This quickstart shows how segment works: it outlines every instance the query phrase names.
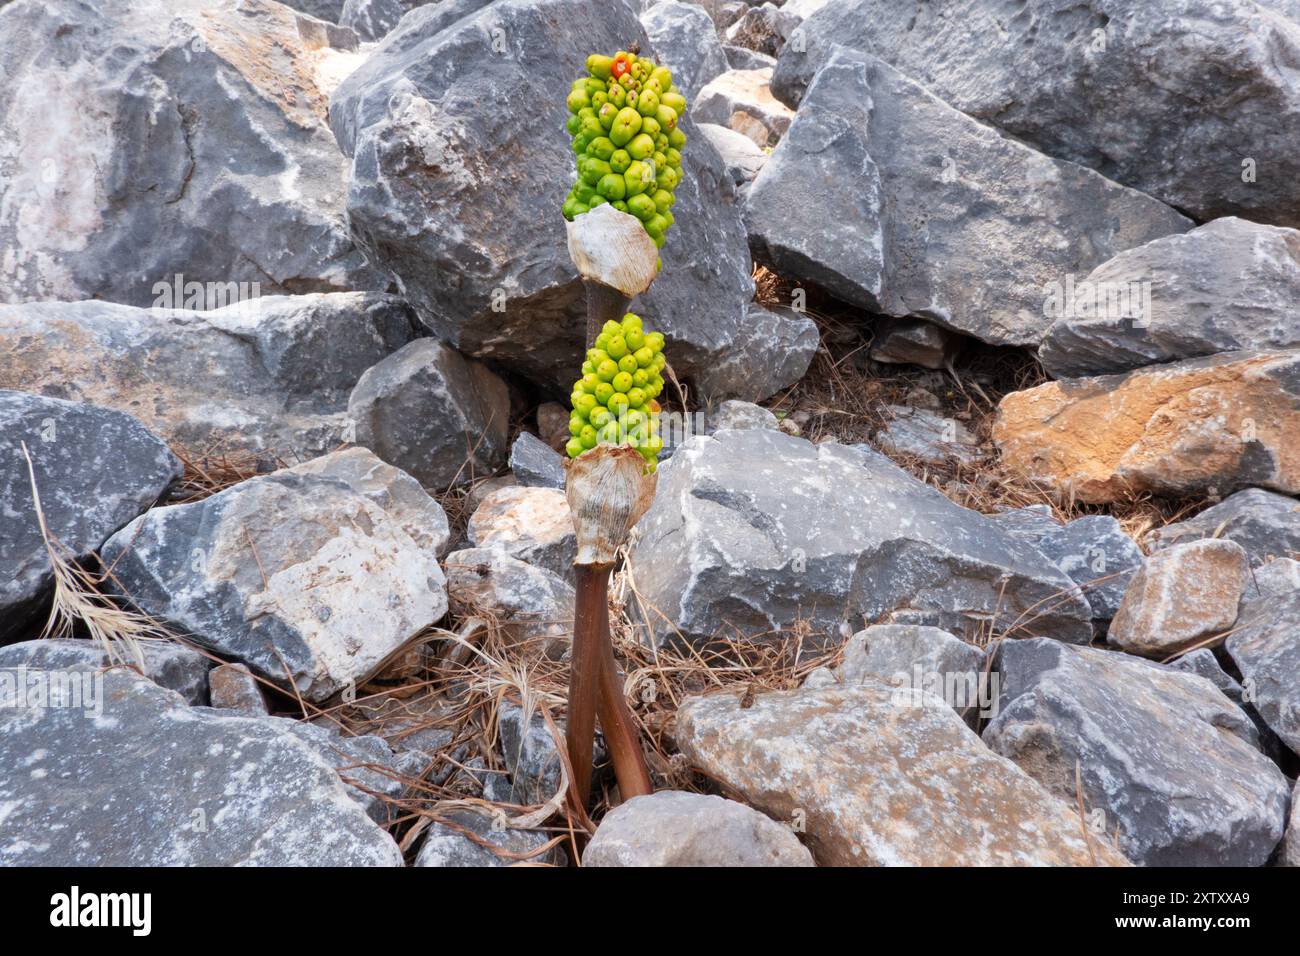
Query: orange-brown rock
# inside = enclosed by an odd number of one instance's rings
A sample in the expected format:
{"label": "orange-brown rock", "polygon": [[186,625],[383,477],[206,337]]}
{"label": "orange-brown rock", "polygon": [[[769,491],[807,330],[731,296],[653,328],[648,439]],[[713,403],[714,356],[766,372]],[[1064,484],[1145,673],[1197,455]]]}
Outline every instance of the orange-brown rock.
{"label": "orange-brown rock", "polygon": [[1236,352],[1147,368],[1125,374],[1053,382],[1004,397],[993,432],[1007,470],[1033,479],[1064,497],[1092,503],[1111,502],[1136,491],[1169,494],[1228,493],[1242,486],[1261,486],[1292,494],[1300,492],[1300,350]]}

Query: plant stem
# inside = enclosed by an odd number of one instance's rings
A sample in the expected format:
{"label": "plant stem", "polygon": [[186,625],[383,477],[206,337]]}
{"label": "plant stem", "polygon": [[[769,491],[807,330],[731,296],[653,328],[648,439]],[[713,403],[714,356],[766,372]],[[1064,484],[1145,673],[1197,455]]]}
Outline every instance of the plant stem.
{"label": "plant stem", "polygon": [[566,731],[566,744],[573,771],[572,792],[576,803],[584,809],[589,796],[596,708],[602,670],[602,631],[608,628],[607,586],[610,573],[609,566],[575,565],[575,620],[570,666],[570,676]]}
{"label": "plant stem", "polygon": [[627,310],[631,300],[616,289],[590,279],[584,279],[583,283],[586,293],[587,308],[586,349],[592,348],[605,322],[610,320],[619,321]]}
{"label": "plant stem", "polygon": [[614,656],[606,606],[601,634],[602,646],[598,711],[600,723],[613,764],[621,796],[624,800],[652,793],[653,789],[634,718],[623,695],[622,676]]}

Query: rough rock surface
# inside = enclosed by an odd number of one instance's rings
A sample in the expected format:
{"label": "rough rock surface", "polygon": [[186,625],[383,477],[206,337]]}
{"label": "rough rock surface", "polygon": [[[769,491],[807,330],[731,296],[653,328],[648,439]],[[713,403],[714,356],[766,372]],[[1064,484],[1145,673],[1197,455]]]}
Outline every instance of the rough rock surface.
{"label": "rough rock surface", "polygon": [[1233,541],[1201,540],[1178,545],[1152,555],[1130,581],[1107,635],[1109,642],[1126,651],[1151,657],[1166,657],[1188,649],[1206,639],[1231,628],[1238,617],[1239,605],[1249,581],[1249,563],[1245,551]]}
{"label": "rough rock surface", "polygon": [[640,15],[640,22],[661,62],[672,70],[674,83],[682,92],[689,103],[694,101],[700,89],[715,77],[729,69],[728,61],[716,28],[706,11],[695,4],[665,0],[647,7]]}
{"label": "rough rock surface", "polygon": [[708,417],[708,426],[711,432],[726,429],[744,430],[757,428],[778,429],[778,420],[770,410],[751,403],[732,400],[721,403]]}
{"label": "rough rock surface", "polygon": [[[586,298],[566,251],[566,222],[557,213],[574,172],[562,97],[537,95],[540,90],[567,89],[591,50],[616,50],[635,40],[653,51],[629,6],[595,0],[500,0],[449,25],[440,19],[440,4],[414,10],[339,87],[331,102],[331,123],[343,151],[354,159],[347,209],[358,242],[398,278],[405,296],[437,336],[472,358],[489,358],[545,384],[569,384],[581,353]],[[709,392],[713,363],[739,352],[761,361],[746,333],[746,308],[754,293],[749,252],[733,185],[716,153],[687,119],[682,181],[676,191],[675,225],[661,254],[666,268],[637,304],[666,336],[676,372]]]}
{"label": "rough rock surface", "polygon": [[759,147],[774,146],[789,128],[795,113],[772,96],[768,86],[772,72],[769,67],[750,70],[730,70],[716,77],[701,90],[691,107],[691,114],[696,122],[720,125],[745,135]]}
{"label": "rough rock surface", "polygon": [[367,264],[349,236],[344,208],[348,164],[333,142],[326,121],[326,101],[337,80],[360,60],[355,35],[268,0],[118,0],[59,4],[22,0],[7,6],[0,27],[0,44],[8,53],[0,67],[0,166],[0,246],[7,251],[0,275],[0,301],[103,299],[146,307],[183,293],[175,284],[200,283],[209,302],[228,296],[231,284],[255,284],[262,294],[386,288],[388,279]]}
{"label": "rough rock surface", "polygon": [[832,57],[804,97],[797,117],[746,195],[745,216],[755,257],[781,274],[816,283],[846,301],[886,315],[920,317],[999,345],[1036,345],[1051,323],[1044,289],[1101,264],[1120,251],[1191,227],[1192,223],[1162,203],[1079,166],[1046,157],[954,109],[919,84],[870,55],[843,50]]}
{"label": "rough rock surface", "polygon": [[[977,512],[963,509],[874,452],[828,443],[819,446],[764,428],[694,437],[681,445],[660,475],[655,503],[640,522],[632,556],[642,597],[670,620],[686,639],[701,640],[735,629],[757,636],[807,621],[815,633],[838,640],[843,625],[855,629],[893,614],[896,623],[927,623],[959,633],[994,622],[1004,628],[1034,604],[1040,605],[1021,622],[1028,632],[1083,642],[1091,639],[1090,608],[1076,595],[1044,600],[1071,587],[1071,580]],[[656,640],[668,639],[674,630],[657,615],[648,623]]]}
{"label": "rough rock surface", "polygon": [[1099,649],[1072,647],[1048,639],[1002,642],[1000,656],[1003,698],[999,714],[984,731],[984,740],[994,751],[1009,757],[1063,800],[1076,801],[1076,763],[1090,827],[1110,835],[1118,828],[1120,846],[1133,862],[1149,865],[1262,865],[1281,838],[1289,788],[1278,768],[1257,750],[1258,735],[1246,715],[1205,678],[1174,672],[1139,659]]}
{"label": "rough rock surface", "polygon": [[511,701],[505,701],[498,710],[500,747],[510,778],[509,802],[524,805],[543,804],[559,790],[561,779],[561,757],[555,741],[541,713],[533,708],[526,722],[524,709]]}
{"label": "rough rock surface", "polygon": [[744,328],[737,334],[733,348],[715,359],[710,377],[701,384],[700,395],[707,400],[733,398],[754,402],[760,401],[799,381],[807,371],[818,349],[820,340],[816,324],[805,315],[789,308],[778,306],[769,308],[757,303],[746,305]]}
{"label": "rough rock surface", "polygon": [[800,22],[802,18],[787,12],[778,4],[768,2],[753,5],[734,23],[729,26],[724,35],[727,43],[749,49],[767,56],[776,56]]}
{"label": "rough rock surface", "polygon": [[1300,486],[1300,350],[1231,353],[1143,369],[1127,374],[1048,383],[1004,397],[992,432],[1007,467],[1062,495],[1093,504],[1114,501],[1132,492],[1148,491],[1165,495],[1224,494],[1249,484],[1295,494]]}
{"label": "rough rock surface", "polygon": [[[343,0],[337,19],[338,23],[353,30],[362,41],[377,41],[384,37],[397,26],[403,16],[415,8],[435,3],[441,6],[450,6],[447,0]],[[480,0],[478,7],[483,5],[489,0]]]}
{"label": "rough rock surface", "polygon": [[1300,588],[1292,586],[1282,593],[1268,594],[1245,605],[1232,633],[1225,643],[1228,654],[1241,672],[1247,697],[1270,728],[1295,754],[1300,755]]}
{"label": "rough rock surface", "polygon": [[415,867],[502,867],[520,863],[564,865],[563,852],[558,847],[542,852],[538,852],[553,836],[547,833],[514,829],[507,826],[505,819],[472,810],[461,810],[447,815],[446,822],[434,822],[428,827],[414,863]]}
{"label": "rough rock surface", "polygon": [[417,323],[411,310],[398,298],[381,294],[337,293],[265,297],[209,311],[144,309],[93,301],[0,306],[0,386],[104,405],[134,415],[160,435],[196,455],[257,455],[292,462],[326,453],[345,438],[347,396],[365,370],[411,340]]}
{"label": "rough rock surface", "polygon": [[759,174],[769,155],[761,149],[748,137],[725,126],[709,123],[699,123],[698,130],[713,146],[719,154],[734,183],[740,188],[751,181]]}
{"label": "rough rock surface", "polygon": [[518,644],[529,644],[546,657],[558,659],[567,651],[571,640],[574,614],[574,588],[556,574],[514,558],[502,551],[487,547],[459,550],[448,555],[444,563],[451,610],[462,615],[484,609],[495,614],[506,636]]}
{"label": "rough rock surface", "polygon": [[[195,503],[155,509],[120,530],[103,548],[104,560],[115,563],[115,579],[134,604],[220,654],[246,663],[260,674],[283,685],[288,677],[300,695],[316,703],[365,679],[396,649],[447,611],[445,584],[432,541],[421,544],[407,527],[441,508],[427,496],[419,509],[397,494],[384,501],[370,489],[355,489],[348,481],[356,469],[355,450],[245,481]],[[411,479],[390,468],[390,484]]]}
{"label": "rough rock surface", "polygon": [[[177,692],[186,702],[195,705],[207,705],[209,698],[208,676],[211,662],[196,651],[170,641],[144,641],[137,642],[144,659],[143,675],[161,687]],[[77,639],[37,639],[0,647],[0,668],[24,667],[36,670],[62,670],[71,668],[99,670],[123,663],[119,656],[111,660],[97,642]],[[136,662],[127,658],[126,663],[134,667]]]}
{"label": "rough rock surface", "polygon": [[1058,378],[1114,373],[1148,365],[1231,351],[1300,346],[1300,232],[1226,216],[1180,235],[1163,237],[1124,252],[1093,270],[1075,289],[1074,306],[1054,321],[1038,350],[1040,360],[1051,375]]}
{"label": "rough rock surface", "polygon": [[895,691],[880,683],[853,687],[764,693],[746,708],[737,694],[721,694],[687,699],[678,713],[676,737],[691,763],[734,789],[749,803],[777,821],[798,822],[805,830],[807,844],[819,865],[1085,865],[1091,861],[1122,866],[1122,857],[1098,840],[1086,845],[1078,816],[1010,762],[990,752],[946,705],[932,697],[915,706],[899,706]]}
{"label": "rough rock surface", "polygon": [[943,369],[956,352],[959,338],[934,323],[907,319],[879,320],[872,342],[870,357],[875,361],[893,364],[913,364],[936,370]]}
{"label": "rough rock surface", "polygon": [[1300,782],[1298,782],[1292,797],[1292,808],[1290,816],[1290,822],[1287,830],[1283,856],[1283,864],[1289,867],[1300,867]]}
{"label": "rough rock surface", "polygon": [[[103,675],[102,713],[95,717],[79,706],[33,706],[30,697],[0,707],[0,764],[15,771],[0,776],[0,864],[80,866],[401,866],[401,855],[394,840],[351,798],[334,767],[287,727],[293,722],[230,716],[188,706],[179,696],[130,671],[116,667]],[[77,674],[73,671],[27,672],[55,688],[51,675]]]}
{"label": "rough rock surface", "polygon": [[1192,518],[1170,524],[1151,532],[1146,540],[1149,547],[1156,550],[1203,538],[1219,538],[1236,542],[1246,550],[1253,566],[1258,567],[1273,558],[1300,554],[1300,502],[1294,498],[1257,488],[1251,488],[1237,492]]}
{"label": "rough rock surface", "polygon": [[723,47],[726,53],[728,65],[733,70],[773,69],[777,62],[775,58],[750,49],[732,44],[724,43]]}
{"label": "rough rock surface", "polygon": [[164,444],[133,417],[106,408],[0,389],[0,642],[20,632],[39,608],[53,582],[53,570],[33,499],[32,478],[22,446],[28,449],[47,527],[69,556],[83,563],[114,532],[152,505],[182,472],[180,463]]}
{"label": "rough rock surface", "polygon": [[983,457],[976,437],[959,421],[919,408],[889,405],[882,410],[893,417],[875,434],[875,442],[882,450],[892,455],[913,457],[929,463],[941,464],[955,458],[960,464],[971,465]]}
{"label": "rough rock surface", "polygon": [[1033,545],[1081,587],[1082,593],[1092,608],[1095,621],[1108,621],[1115,616],[1131,579],[1143,562],[1142,552],[1112,515],[1085,515],[1066,524],[1057,522],[1047,507],[1027,508],[992,516],[1006,530]]}
{"label": "rough rock surface", "polygon": [[540,439],[529,432],[521,432],[511,447],[509,461],[510,470],[518,483],[530,487],[564,488],[566,481],[565,459]]}
{"label": "rough rock surface", "polygon": [[506,462],[510,401],[508,386],[483,364],[467,359],[448,345],[431,338],[418,338],[368,369],[357,382],[347,405],[353,441],[374,451],[379,458],[407,472],[427,487],[441,489],[494,471]]}
{"label": "rough rock surface", "polygon": [[746,805],[717,796],[669,790],[632,798],[605,815],[582,857],[583,867],[676,867],[689,866],[720,867],[807,867],[814,866],[810,852],[801,844],[790,827],[774,821]]}
{"label": "rough rock surface", "polygon": [[[784,48],[772,84],[777,95],[793,106],[817,71],[841,45],[869,51],[922,82],[955,107],[1057,157],[1078,162],[1188,212],[1202,222],[1230,214],[1281,225],[1300,225],[1300,161],[1291,145],[1300,137],[1300,94],[1289,71],[1300,56],[1300,21],[1271,2],[1191,0],[1056,0],[1011,7],[996,0],[838,0],[808,18],[798,29],[801,42]],[[1215,78],[1207,95],[1206,77]]]}
{"label": "rough rock surface", "polygon": [[245,664],[227,663],[213,668],[209,678],[211,706],[216,709],[237,711],[250,716],[265,715],[269,713],[266,700],[255,676]]}
{"label": "rough rock surface", "polygon": [[562,490],[514,485],[499,489],[488,495],[469,520],[467,532],[470,543],[477,548],[493,549],[571,580],[573,576],[572,564],[576,554],[576,538],[566,497]]}

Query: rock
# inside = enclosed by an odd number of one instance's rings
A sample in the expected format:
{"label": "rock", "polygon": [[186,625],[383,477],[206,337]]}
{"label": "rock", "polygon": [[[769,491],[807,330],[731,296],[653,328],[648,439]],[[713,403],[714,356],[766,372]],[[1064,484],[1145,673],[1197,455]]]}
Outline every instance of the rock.
{"label": "rock", "polygon": [[[557,212],[574,171],[562,97],[501,95],[503,90],[567,89],[592,50],[617,50],[637,40],[645,53],[654,51],[629,6],[596,0],[501,0],[448,23],[438,13],[447,3],[417,9],[340,85],[331,101],[331,123],[343,151],[354,159],[347,209],[356,240],[400,282],[405,297],[437,337],[472,358],[489,359],[549,387],[568,387],[583,350],[586,296],[566,252],[566,222]],[[661,253],[665,268],[637,305],[666,336],[676,374],[711,392],[714,362],[743,352],[755,364],[763,357],[750,351],[745,306],[753,299],[752,263],[732,184],[718,156],[687,118],[682,181],[676,191],[675,224]],[[583,30],[561,29],[560,24],[583,24]]]}
{"label": "rock", "polygon": [[1184,651],[1221,632],[1231,628],[1238,615],[1239,604],[1248,582],[1249,564],[1243,548],[1231,541],[1195,541],[1153,554],[1131,580],[1109,629],[1108,641],[1126,651],[1151,657],[1165,657]]}
{"label": "rock", "polygon": [[801,18],[786,12],[779,6],[772,3],[764,3],[758,6],[752,6],[734,23],[727,28],[725,38],[728,44],[743,47],[773,58],[779,52],[794,30],[801,22]]}
{"label": "rock", "polygon": [[364,809],[369,817],[383,827],[395,822],[404,814],[395,804],[407,791],[401,775],[411,768],[413,762],[396,754],[386,741],[376,736],[344,736],[331,724],[324,722],[318,724],[281,717],[265,717],[265,721],[282,726],[284,730],[311,746],[328,763],[335,768],[351,799]]}
{"label": "rock", "polygon": [[816,283],[839,298],[874,312],[925,319],[996,345],[1037,345],[1052,322],[1045,307],[1045,290],[1098,265],[1123,250],[1191,227],[1193,223],[1163,204],[1076,165],[1049,158],[954,109],[925,88],[870,55],[845,50],[833,55],[803,98],[797,118],[746,195],[745,217],[755,258],[787,277]]}
{"label": "rock", "polygon": [[1058,314],[1039,347],[1039,357],[1047,371],[1056,378],[1115,373],[1148,365],[1232,351],[1300,346],[1300,232],[1229,217],[1216,220],[1180,235],[1166,236],[1125,251],[1094,269],[1083,281],[1073,286],[1073,299],[1060,299]]}
{"label": "rock", "polygon": [[992,433],[1005,467],[1062,496],[1089,503],[1111,502],[1132,493],[1150,492],[1165,495],[1226,494],[1244,485],[1258,485],[1289,493],[1300,492],[1300,461],[1289,451],[1300,446],[1299,351],[1231,353],[1143,369],[1127,374],[1048,383],[1003,397]]}
{"label": "rock", "polygon": [[767,159],[767,154],[746,136],[724,126],[708,123],[700,123],[698,129],[717,151],[734,183],[738,186],[742,186],[752,181],[761,170]]}
{"label": "rock", "polygon": [[[418,515],[395,495],[388,507],[347,483],[353,464],[344,453],[242,482],[199,502],[152,510],[118,532],[103,548],[104,561],[114,564],[115,582],[139,609],[222,655],[240,662],[282,686],[288,678],[301,696],[317,704],[365,680],[399,647],[447,612],[445,582],[433,548],[415,541],[406,528]],[[423,513],[438,506],[429,500]]]}
{"label": "rock", "polygon": [[1254,706],[1267,725],[1295,754],[1300,755],[1300,588],[1291,587],[1284,593],[1268,594],[1244,605],[1241,616],[1225,643],[1227,652],[1242,674],[1245,699]]}
{"label": "rock", "polygon": [[[1092,0],[1068,6],[1031,6],[1011,14],[999,0],[910,0],[841,0],[808,17],[782,52],[772,85],[782,101],[796,106],[801,91],[841,45],[869,51],[921,82],[958,109],[1052,155],[1097,169],[1116,181],[1149,194],[1204,221],[1231,214],[1283,226],[1300,224],[1300,165],[1291,146],[1300,131],[1300,96],[1286,66],[1300,55],[1300,22],[1273,12],[1278,4],[1235,0],[1218,4],[1200,0],[1160,0],[1137,4],[1122,0]],[[1204,77],[1215,76],[1220,90],[1250,91],[1248,96],[1204,97]]]}
{"label": "rock", "polygon": [[726,429],[744,430],[759,428],[778,429],[778,421],[775,415],[767,409],[751,403],[730,400],[721,403],[708,419],[711,432]]}
{"label": "rock", "polygon": [[583,867],[809,867],[815,864],[790,827],[777,823],[746,805],[717,796],[669,790],[632,798],[606,814],[582,857]]}
{"label": "rock", "polygon": [[237,711],[250,716],[268,715],[269,711],[265,698],[255,677],[246,665],[226,663],[214,668],[209,676],[209,683],[212,708]]}
{"label": "rock", "polygon": [[292,462],[324,454],[345,439],[347,397],[364,371],[412,339],[415,315],[399,298],[379,294],[339,293],[261,298],[211,311],[140,309],[102,302],[44,303],[0,307],[0,348],[9,358],[0,367],[0,385],[113,407],[140,418],[150,429],[197,457],[253,455]]}
{"label": "rock", "polygon": [[344,0],[280,0],[288,6],[298,11],[331,23],[339,23],[345,4]]}
{"label": "rock", "polygon": [[[0,389],[0,643],[22,634],[34,616],[39,615],[53,585],[53,567],[41,530],[32,489],[33,472],[47,528],[68,556],[83,565],[111,534],[151,506],[183,472],[180,463],[164,444],[133,417],[106,408]],[[24,444],[33,464],[29,471]]]}
{"label": "rock", "polygon": [[[190,707],[173,693],[128,670],[116,668],[103,673],[102,715],[94,716],[75,706],[34,706],[30,698],[0,706],[0,764],[23,772],[0,775],[0,804],[8,810],[0,821],[0,864],[7,866],[400,866],[403,860],[395,842],[350,797],[333,766],[285,726],[293,722],[232,716]],[[49,685],[74,671],[30,671],[27,676]]]}
{"label": "rock", "polygon": [[338,78],[360,60],[355,35],[268,0],[107,0],[92,4],[13,3],[0,23],[0,46],[17,52],[0,69],[0,113],[6,120],[2,162],[8,172],[0,192],[0,246],[7,250],[0,301],[101,299],[134,305],[171,307],[196,288],[207,306],[253,295],[386,288],[387,278],[368,265],[349,237],[344,207],[348,163],[333,143],[325,119],[327,98]]}
{"label": "rock", "polygon": [[[159,686],[177,693],[188,703],[195,705],[207,705],[209,697],[208,681],[210,662],[202,654],[174,642],[145,640],[137,642],[144,659],[143,675]],[[96,641],[75,639],[37,639],[0,647],[0,670],[24,667],[33,670],[81,669],[97,671],[123,664],[121,660],[112,660]],[[127,661],[126,666],[136,669],[135,661]]]}
{"label": "rock", "polygon": [[752,302],[747,306],[745,327],[737,338],[737,349],[718,357],[707,385],[701,387],[701,395],[707,400],[719,400],[731,397],[753,402],[761,401],[797,383],[806,373],[819,347],[820,339],[816,324],[804,315],[792,309],[780,306],[770,308]]}
{"label": "rock", "polygon": [[1143,562],[1142,553],[1115,518],[1109,515],[1086,515],[1063,525],[1056,521],[1047,506],[1035,506],[992,516],[1006,530],[1033,545],[1076,583],[1093,610],[1094,620],[1109,621],[1115,616],[1129,583]]}
{"label": "rock", "polygon": [[806,843],[819,865],[1083,865],[1091,861],[1118,866],[1125,861],[1101,839],[1086,845],[1078,816],[1010,762],[991,753],[948,707],[931,697],[916,706],[899,706],[894,689],[870,682],[856,687],[760,693],[747,708],[738,695],[727,693],[686,699],[678,713],[676,737],[691,763],[738,793],[749,803],[777,821],[790,821],[804,827]]}
{"label": "rock", "polygon": [[447,815],[445,823],[434,822],[427,827],[414,867],[503,867],[520,863],[564,866],[565,856],[558,846],[542,853],[537,852],[552,839],[547,833],[509,828],[503,815],[493,816],[474,810],[460,810]]}
{"label": "rock", "polygon": [[573,576],[572,566],[576,553],[576,538],[565,493],[559,489],[509,486],[488,494],[469,520],[467,532],[469,540],[475,547],[497,550],[517,559],[552,572],[570,582]]}
{"label": "rock", "polygon": [[958,338],[934,323],[911,319],[891,320],[878,321],[869,356],[875,361],[890,364],[912,364],[941,371],[949,364],[958,348]]}
{"label": "rock", "polygon": [[893,418],[875,435],[875,442],[885,452],[892,455],[916,458],[931,464],[943,464],[952,459],[963,465],[973,465],[984,457],[977,439],[961,422],[923,409],[891,405],[884,409]]}
{"label": "rock", "polygon": [[702,7],[712,20],[717,31],[721,32],[741,17],[749,7],[747,0],[699,0],[694,5]]}
{"label": "rock", "polygon": [[352,491],[364,496],[377,506],[395,517],[412,541],[422,550],[431,552],[442,558],[450,551],[451,536],[446,513],[410,475],[381,461],[368,449],[351,447],[296,466],[297,473],[340,481]]}
{"label": "rock", "polygon": [[1300,589],[1300,561],[1284,558],[1276,558],[1259,568],[1252,570],[1250,583],[1248,583],[1244,600],[1252,602],[1262,597],[1281,597]]}
{"label": "rock", "polygon": [[557,402],[545,402],[538,406],[536,413],[539,436],[544,443],[556,452],[563,452],[570,436],[568,429],[571,411]]}
{"label": "rock", "polygon": [[1290,867],[1300,867],[1300,783],[1298,783],[1292,795],[1290,821],[1287,830],[1283,853],[1283,865]]}
{"label": "rock", "polygon": [[1257,750],[1257,733],[1245,714],[1205,678],[1174,672],[1142,660],[1094,648],[1071,647],[1049,640],[1004,641],[999,652],[1003,694],[998,715],[984,731],[984,740],[993,750],[1010,758],[1064,801],[1077,801],[1076,766],[1090,827],[1099,834],[1119,832],[1120,849],[1135,863],[1154,866],[1262,866],[1281,838],[1288,788],[1281,771]]}
{"label": "rock", "polygon": [[[344,0],[337,22],[355,31],[362,41],[376,41],[382,39],[397,26],[402,17],[413,9],[433,3],[444,6],[448,5],[447,0]],[[477,5],[482,6],[487,0]]]}
{"label": "rock", "polygon": [[543,804],[557,793],[561,781],[561,759],[559,751],[542,714],[533,709],[526,722],[524,711],[519,705],[507,700],[498,709],[498,729],[502,754],[511,780],[510,803],[522,805]]}
{"label": "rock", "polygon": [[1203,538],[1219,538],[1236,542],[1246,550],[1253,567],[1258,567],[1273,558],[1300,553],[1300,502],[1293,498],[1256,488],[1250,488],[1235,493],[1192,518],[1170,524],[1151,532],[1146,541],[1154,551],[1176,544]]}
{"label": "rock", "polygon": [[432,338],[418,338],[367,370],[358,381],[348,401],[348,415],[353,427],[353,440],[374,451],[379,458],[409,473],[427,487],[440,489],[472,479],[477,474],[493,472],[503,465],[507,456],[510,402],[508,386],[487,367],[466,358],[449,346]]}
{"label": "rock", "polygon": [[1170,669],[1203,677],[1212,683],[1233,702],[1241,705],[1243,701],[1243,687],[1220,666],[1213,652],[1207,648],[1201,648],[1187,653],[1164,665]]}
{"label": "rock", "polygon": [[529,432],[521,432],[511,447],[509,465],[518,484],[528,487],[564,488],[566,479],[565,460],[560,454]]}
{"label": "rock", "polygon": [[875,452],[828,443],[820,445],[761,428],[694,437],[681,445],[659,477],[656,500],[640,524],[631,555],[642,599],[658,611],[647,624],[655,641],[667,640],[679,632],[685,639],[703,643],[719,632],[769,635],[802,621],[821,642],[841,640],[841,629],[884,620],[939,626],[959,634],[975,629],[1009,627],[1020,618],[1019,629],[1082,643],[1091,639],[1090,610],[1085,601],[1068,593],[1072,582],[1030,547],[1014,539],[978,513],[961,508]]}
{"label": "rock", "polygon": [[666,0],[647,7],[640,15],[640,22],[661,62],[672,71],[674,83],[689,102],[693,102],[703,85],[730,68],[714,23],[704,9],[694,4]]}
{"label": "rock", "polygon": [[724,43],[723,48],[726,55],[729,68],[735,70],[771,69],[775,67],[777,62],[775,58],[742,46]]}
{"label": "rock", "polygon": [[558,660],[567,653],[571,639],[574,614],[574,589],[553,572],[526,563],[493,548],[473,548],[452,552],[444,563],[451,610],[461,616],[485,610],[496,615],[507,638],[518,644],[527,645],[546,657]]}
{"label": "rock", "polygon": [[476,480],[470,486],[465,498],[465,511],[472,515],[491,494],[502,488],[517,486],[519,484],[512,474],[508,473],[500,476]]}
{"label": "rock", "polygon": [[981,717],[993,717],[997,701],[997,686],[985,676],[984,651],[938,628],[910,625],[875,625],[858,632],[846,642],[841,663],[831,676],[835,683],[850,685],[876,683],[910,690],[916,695],[926,691],[943,700],[974,727]]}
{"label": "rock", "polygon": [[748,137],[759,147],[774,146],[790,127],[795,113],[773,97],[768,86],[772,73],[770,67],[750,70],[730,70],[718,76],[702,88],[691,109],[691,115],[697,123],[715,124],[730,128]]}

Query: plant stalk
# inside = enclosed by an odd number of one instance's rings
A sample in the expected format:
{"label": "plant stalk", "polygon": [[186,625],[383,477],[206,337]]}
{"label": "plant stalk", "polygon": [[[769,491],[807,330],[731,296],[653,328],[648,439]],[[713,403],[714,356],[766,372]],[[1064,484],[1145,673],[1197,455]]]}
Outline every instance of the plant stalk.
{"label": "plant stalk", "polygon": [[573,771],[572,794],[578,807],[584,810],[590,793],[595,716],[603,668],[602,651],[602,637],[608,626],[608,605],[607,588],[610,572],[609,566],[575,565],[575,619],[570,665],[570,676],[566,731],[566,745]]}

